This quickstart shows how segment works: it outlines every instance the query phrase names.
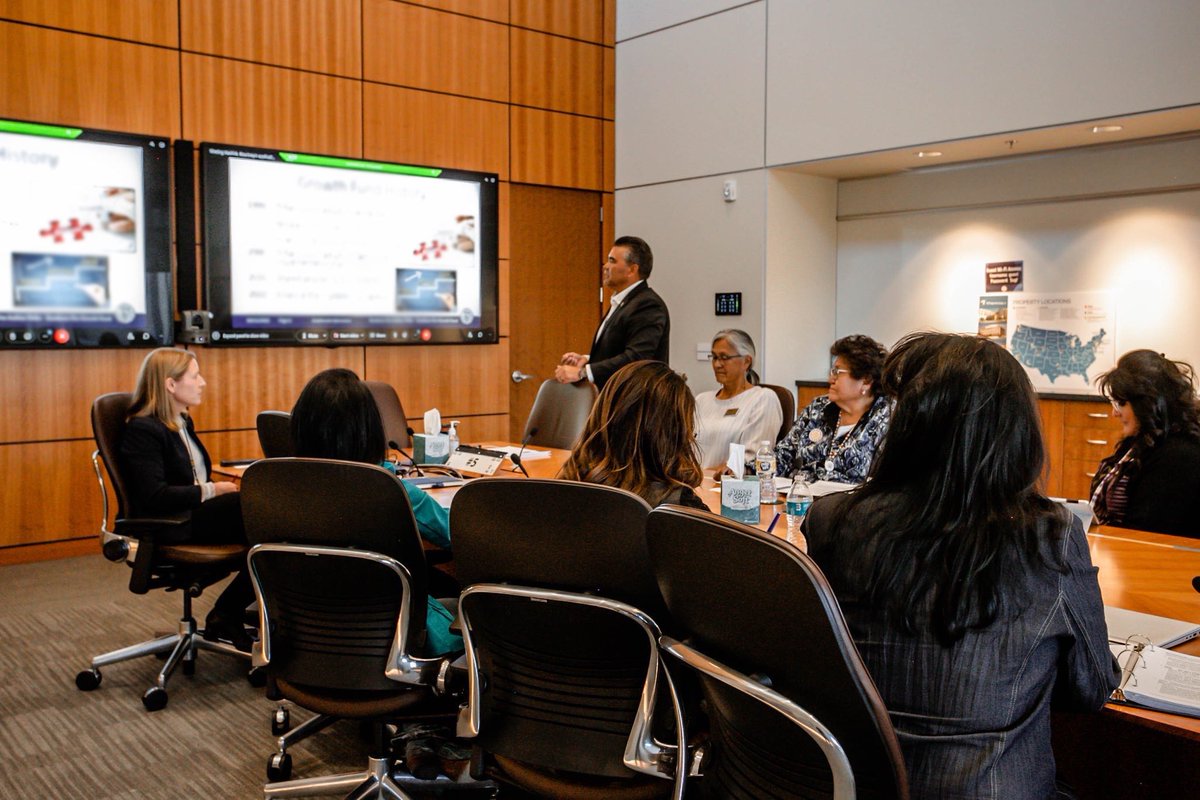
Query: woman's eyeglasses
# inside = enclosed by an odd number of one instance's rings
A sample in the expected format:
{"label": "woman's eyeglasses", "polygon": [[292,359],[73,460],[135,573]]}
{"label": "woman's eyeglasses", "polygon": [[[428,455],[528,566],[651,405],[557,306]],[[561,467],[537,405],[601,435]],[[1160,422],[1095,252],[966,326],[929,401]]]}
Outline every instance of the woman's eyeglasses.
{"label": "woman's eyeglasses", "polygon": [[734,355],[709,353],[708,357],[708,361],[720,361],[722,364],[732,359],[746,357],[741,355]]}
{"label": "woman's eyeglasses", "polygon": [[840,374],[850,374],[850,370],[842,368],[831,367],[829,371],[829,376],[831,380],[836,380]]}

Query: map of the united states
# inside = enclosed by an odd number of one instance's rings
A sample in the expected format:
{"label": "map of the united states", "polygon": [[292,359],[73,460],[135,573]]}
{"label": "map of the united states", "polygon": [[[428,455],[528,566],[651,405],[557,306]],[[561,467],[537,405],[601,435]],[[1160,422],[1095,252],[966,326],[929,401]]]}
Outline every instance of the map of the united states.
{"label": "map of the united states", "polygon": [[1021,364],[1028,368],[1042,372],[1052,384],[1058,376],[1075,374],[1081,376],[1084,382],[1088,382],[1087,369],[1095,362],[1097,349],[1107,333],[1102,328],[1085,345],[1077,335],[1060,330],[1036,328],[1021,324],[1013,332],[1010,345],[1011,351]]}

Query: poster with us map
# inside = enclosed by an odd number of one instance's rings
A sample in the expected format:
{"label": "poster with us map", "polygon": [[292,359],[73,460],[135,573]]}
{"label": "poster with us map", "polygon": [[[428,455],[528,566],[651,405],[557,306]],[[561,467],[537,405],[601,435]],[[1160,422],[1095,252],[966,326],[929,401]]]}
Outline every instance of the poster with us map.
{"label": "poster with us map", "polygon": [[1021,293],[1009,295],[1007,322],[1008,349],[1025,368],[1036,391],[1096,393],[1095,378],[1115,364],[1115,316],[1112,293],[1105,291],[1079,291],[1056,293]]}

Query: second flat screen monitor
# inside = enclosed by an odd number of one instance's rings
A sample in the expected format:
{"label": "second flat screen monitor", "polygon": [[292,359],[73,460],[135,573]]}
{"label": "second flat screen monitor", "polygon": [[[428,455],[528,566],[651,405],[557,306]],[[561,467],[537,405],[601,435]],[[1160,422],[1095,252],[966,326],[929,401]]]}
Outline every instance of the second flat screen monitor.
{"label": "second flat screen monitor", "polygon": [[205,143],[201,145],[201,162],[207,305],[212,314],[213,344],[356,344],[485,343],[497,341],[498,290],[497,231],[497,175]]}

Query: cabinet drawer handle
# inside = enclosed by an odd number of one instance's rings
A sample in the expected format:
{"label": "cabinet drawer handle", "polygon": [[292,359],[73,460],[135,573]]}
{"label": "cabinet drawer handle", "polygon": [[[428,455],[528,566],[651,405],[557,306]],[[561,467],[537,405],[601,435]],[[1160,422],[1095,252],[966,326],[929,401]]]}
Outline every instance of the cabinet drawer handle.
{"label": "cabinet drawer handle", "polygon": [[1095,419],[1106,419],[1110,417],[1110,414],[1106,413],[1090,412],[1087,413],[1087,417]]}
{"label": "cabinet drawer handle", "polygon": [[1096,473],[1092,472],[1089,472],[1085,471],[1085,476],[1090,478],[1094,478],[1096,474]]}
{"label": "cabinet drawer handle", "polygon": [[1107,445],[1109,441],[1100,439],[1086,439],[1086,443],[1093,445]]}

